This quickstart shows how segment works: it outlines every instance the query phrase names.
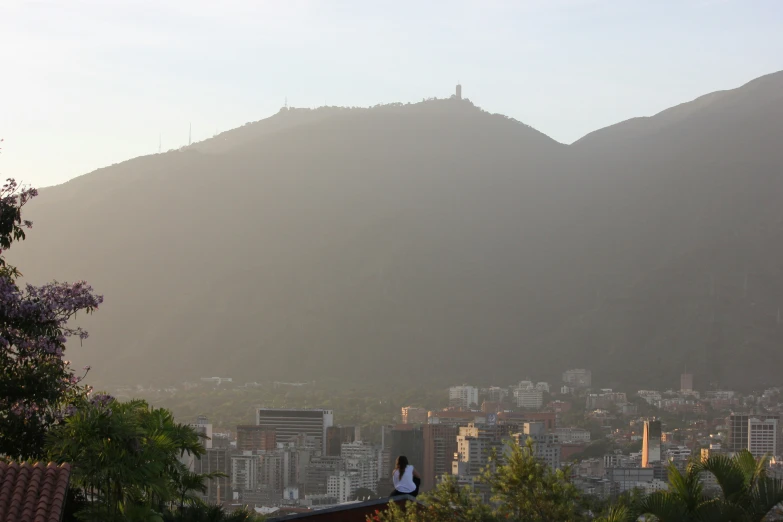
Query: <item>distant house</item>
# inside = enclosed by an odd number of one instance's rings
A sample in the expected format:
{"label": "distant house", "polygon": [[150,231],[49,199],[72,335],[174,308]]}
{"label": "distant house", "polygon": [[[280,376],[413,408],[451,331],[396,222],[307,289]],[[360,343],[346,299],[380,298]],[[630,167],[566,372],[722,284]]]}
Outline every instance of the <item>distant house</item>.
{"label": "distant house", "polygon": [[60,522],[63,514],[70,477],[70,464],[57,465],[53,463],[45,464],[40,462],[35,464],[14,462],[8,463],[0,462],[0,521],[7,522],[37,521],[46,522]]}
{"label": "distant house", "polygon": [[[292,514],[277,517],[269,519],[268,522],[280,522],[296,520],[301,520],[305,522],[366,522],[368,516],[375,514],[378,510],[382,512],[386,510],[390,501],[389,497],[362,502],[355,502],[343,504],[330,508],[314,510],[306,513]],[[422,504],[412,496],[404,495],[405,496],[395,497],[393,501],[400,507],[404,506],[409,501]]]}

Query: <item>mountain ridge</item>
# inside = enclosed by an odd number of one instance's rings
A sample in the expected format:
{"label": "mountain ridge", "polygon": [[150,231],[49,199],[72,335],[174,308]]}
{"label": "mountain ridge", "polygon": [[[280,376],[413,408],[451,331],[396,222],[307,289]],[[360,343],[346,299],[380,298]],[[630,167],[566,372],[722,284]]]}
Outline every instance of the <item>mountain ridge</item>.
{"label": "mountain ridge", "polygon": [[[783,275],[770,260],[779,259],[783,216],[776,203],[783,194],[781,136],[783,132],[783,72],[718,96],[673,127],[637,138],[628,133],[622,146],[606,144],[614,130],[568,146],[512,119],[484,112],[466,100],[447,99],[362,109],[290,110],[177,151],[133,159],[44,190],[25,212],[36,224],[27,241],[11,250],[10,257],[34,283],[50,278],[87,280],[107,297],[100,313],[83,321],[93,336],[81,347],[68,348],[74,361],[92,365],[101,381],[116,383],[134,375],[135,382],[191,379],[216,372],[250,380],[283,377],[396,380],[376,370],[396,365],[408,380],[511,382],[521,374],[555,378],[567,366],[589,366],[600,381],[654,385],[667,378],[674,382],[683,364],[696,368],[697,382],[741,385],[773,379],[781,329],[769,315],[783,287]],[[739,365],[736,347],[757,355],[758,363]],[[655,370],[630,377],[630,369],[641,367]],[[733,110],[720,103],[733,96]],[[736,288],[746,275],[750,288]]]}

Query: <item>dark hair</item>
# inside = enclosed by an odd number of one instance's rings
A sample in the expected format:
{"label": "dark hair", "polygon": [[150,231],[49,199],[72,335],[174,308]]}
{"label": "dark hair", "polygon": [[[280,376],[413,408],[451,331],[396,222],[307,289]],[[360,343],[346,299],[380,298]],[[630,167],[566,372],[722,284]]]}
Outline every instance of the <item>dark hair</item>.
{"label": "dark hair", "polygon": [[401,455],[397,457],[395,469],[399,470],[399,479],[401,480],[405,471],[405,470],[408,465],[408,460],[406,456]]}

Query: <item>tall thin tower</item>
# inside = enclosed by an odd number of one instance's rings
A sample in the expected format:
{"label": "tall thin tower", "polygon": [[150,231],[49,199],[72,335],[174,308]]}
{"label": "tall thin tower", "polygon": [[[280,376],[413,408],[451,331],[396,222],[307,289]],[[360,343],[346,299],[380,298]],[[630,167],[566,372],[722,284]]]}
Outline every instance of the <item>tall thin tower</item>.
{"label": "tall thin tower", "polygon": [[192,124],[189,124],[189,138],[188,145],[190,146],[192,142],[191,140],[192,136]]}

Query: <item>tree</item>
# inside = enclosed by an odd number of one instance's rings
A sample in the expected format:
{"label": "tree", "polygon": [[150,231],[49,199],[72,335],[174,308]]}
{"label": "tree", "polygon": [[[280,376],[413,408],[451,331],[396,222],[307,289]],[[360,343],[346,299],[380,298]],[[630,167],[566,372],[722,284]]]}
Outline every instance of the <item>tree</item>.
{"label": "tree", "polygon": [[560,520],[576,521],[584,518],[578,491],[568,479],[568,468],[554,470],[535,456],[535,447],[532,439],[528,439],[524,447],[517,445],[508,445],[503,464],[494,471],[489,468],[484,472],[483,481],[490,486],[492,493],[492,501],[498,506],[496,510],[500,517],[507,520],[530,522]]}
{"label": "tree", "polygon": [[159,520],[162,514],[178,505],[181,510],[186,504],[195,505],[199,504],[190,492],[204,490],[204,481],[216,476],[195,474],[186,469],[179,459],[185,453],[198,457],[205,454],[198,435],[191,427],[176,423],[168,410],[152,408],[144,401],[137,400],[121,403],[106,395],[96,395],[65,420],[63,424],[49,431],[47,448],[50,458],[59,462],[69,462],[73,465],[72,484],[82,489],[90,501],[89,506],[79,514],[85,520],[115,521],[136,520]]}
{"label": "tree", "polygon": [[24,459],[42,457],[45,434],[48,430],[62,421],[67,407],[82,399],[89,391],[64,358],[67,339],[74,336],[84,340],[88,333],[79,328],[68,327],[68,320],[80,311],[89,313],[97,309],[103,298],[94,294],[92,288],[84,282],[72,284],[54,282],[40,287],[28,285],[22,288],[17,282],[22,273],[7,263],[3,254],[14,242],[25,239],[25,230],[32,228],[32,223],[21,218],[22,207],[38,194],[35,189],[21,187],[11,178],[0,188],[0,453]]}
{"label": "tree", "polygon": [[535,448],[531,439],[523,446],[509,444],[503,455],[494,456],[479,481],[490,488],[491,494],[491,504],[483,503],[478,495],[468,487],[459,485],[454,477],[448,476],[431,492],[422,496],[422,504],[409,503],[402,508],[390,503],[387,511],[377,513],[367,520],[382,522],[456,521],[460,522],[533,521],[549,522],[555,520],[579,521],[588,519],[588,512],[577,490],[568,480],[568,470],[553,470],[535,456]]}

